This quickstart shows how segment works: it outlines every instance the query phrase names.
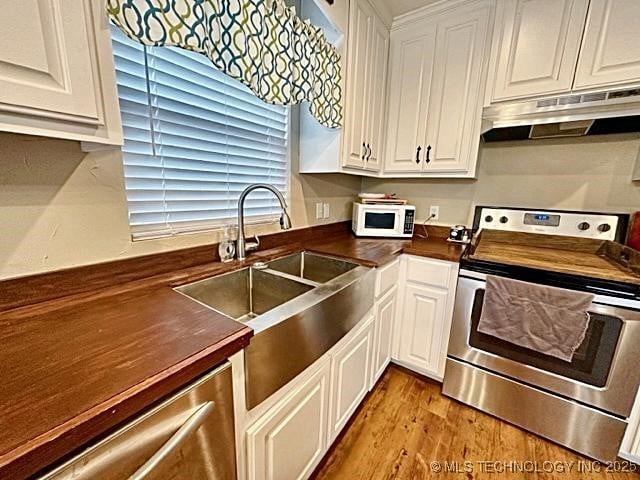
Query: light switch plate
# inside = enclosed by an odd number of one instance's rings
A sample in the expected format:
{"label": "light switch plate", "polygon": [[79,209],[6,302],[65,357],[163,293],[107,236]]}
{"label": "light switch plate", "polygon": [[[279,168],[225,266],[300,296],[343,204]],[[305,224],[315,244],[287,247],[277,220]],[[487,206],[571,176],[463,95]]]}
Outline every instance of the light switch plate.
{"label": "light switch plate", "polygon": [[315,204],[316,214],[316,219],[322,219],[324,214],[323,203],[319,202]]}
{"label": "light switch plate", "polygon": [[330,204],[328,203],[324,203],[323,206],[323,218],[326,219],[330,218]]}

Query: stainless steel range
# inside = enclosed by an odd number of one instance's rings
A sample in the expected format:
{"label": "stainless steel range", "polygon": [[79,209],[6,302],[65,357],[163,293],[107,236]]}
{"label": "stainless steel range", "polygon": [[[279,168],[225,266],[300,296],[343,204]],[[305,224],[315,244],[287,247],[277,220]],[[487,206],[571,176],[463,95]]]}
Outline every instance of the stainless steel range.
{"label": "stainless steel range", "polygon": [[[628,258],[611,258],[608,254],[625,250],[615,243],[625,238],[628,216],[622,215],[477,207],[474,220],[475,240],[462,259],[458,283],[443,389],[444,394],[593,458],[604,461],[616,459],[640,380],[637,360],[640,356],[640,277],[628,264]],[[483,309],[487,275],[510,278],[536,285],[547,285],[569,290],[589,292],[595,295],[589,311],[589,323],[583,340],[570,361],[562,360],[480,332],[477,328]]]}

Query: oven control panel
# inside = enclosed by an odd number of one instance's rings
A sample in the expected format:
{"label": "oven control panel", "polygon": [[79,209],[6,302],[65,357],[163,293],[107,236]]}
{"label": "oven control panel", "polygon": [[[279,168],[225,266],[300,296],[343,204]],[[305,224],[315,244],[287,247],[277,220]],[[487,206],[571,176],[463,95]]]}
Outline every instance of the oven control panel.
{"label": "oven control panel", "polygon": [[481,207],[475,214],[481,216],[474,223],[479,229],[483,228],[508,231],[537,233],[598,239],[603,240],[615,240],[618,229],[619,219],[618,215],[592,213],[570,212],[544,211],[535,210]]}

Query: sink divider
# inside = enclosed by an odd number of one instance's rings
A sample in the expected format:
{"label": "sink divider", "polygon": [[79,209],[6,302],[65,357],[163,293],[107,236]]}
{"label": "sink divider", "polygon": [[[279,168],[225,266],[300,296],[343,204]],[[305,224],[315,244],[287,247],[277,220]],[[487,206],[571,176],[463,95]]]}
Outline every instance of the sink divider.
{"label": "sink divider", "polygon": [[259,269],[264,272],[301,283],[314,287],[315,288],[324,284],[317,282],[301,277],[302,276],[293,275],[268,268]]}

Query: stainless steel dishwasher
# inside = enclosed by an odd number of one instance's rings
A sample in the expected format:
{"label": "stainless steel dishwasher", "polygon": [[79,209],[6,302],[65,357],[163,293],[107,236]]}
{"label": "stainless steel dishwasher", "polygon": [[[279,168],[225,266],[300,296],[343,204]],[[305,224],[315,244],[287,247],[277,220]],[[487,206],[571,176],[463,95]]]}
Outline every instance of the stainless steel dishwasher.
{"label": "stainless steel dishwasher", "polygon": [[236,474],[234,421],[231,364],[227,362],[221,366],[87,450],[44,476],[42,480],[85,479],[116,480],[161,480],[235,480]]}

